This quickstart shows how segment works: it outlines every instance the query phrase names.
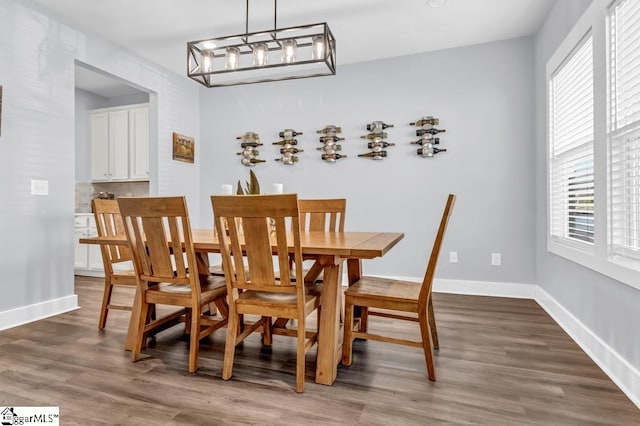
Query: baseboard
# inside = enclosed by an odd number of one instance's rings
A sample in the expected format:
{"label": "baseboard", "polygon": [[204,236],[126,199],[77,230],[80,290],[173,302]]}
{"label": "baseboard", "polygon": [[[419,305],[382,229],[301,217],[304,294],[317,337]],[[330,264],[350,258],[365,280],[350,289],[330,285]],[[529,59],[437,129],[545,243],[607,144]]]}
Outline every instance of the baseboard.
{"label": "baseboard", "polygon": [[630,399],[640,409],[640,371],[623,358],[619,354],[551,296],[537,285],[535,300],[554,320],[585,352],[605,373]]}
{"label": "baseboard", "polygon": [[537,285],[532,284],[510,283],[475,281],[440,279],[435,279],[433,285],[433,292],[460,294],[499,297],[515,298],[530,299],[534,299]]}
{"label": "baseboard", "polygon": [[0,331],[46,318],[74,310],[79,308],[77,295],[74,295],[53,299],[38,303],[9,310],[0,312]]}

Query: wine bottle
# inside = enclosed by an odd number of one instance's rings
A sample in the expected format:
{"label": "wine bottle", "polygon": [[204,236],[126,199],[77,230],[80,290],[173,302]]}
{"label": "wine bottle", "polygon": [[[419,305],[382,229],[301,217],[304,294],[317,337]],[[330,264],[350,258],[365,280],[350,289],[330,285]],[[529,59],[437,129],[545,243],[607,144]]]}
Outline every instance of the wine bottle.
{"label": "wine bottle", "polygon": [[385,148],[397,145],[394,143],[390,143],[385,141],[379,140],[381,141],[376,141],[370,142],[367,144],[368,148],[372,148],[379,147]]}
{"label": "wine bottle", "polygon": [[317,148],[317,150],[325,151],[325,153],[333,153],[336,151],[341,151],[343,147],[339,144],[335,144],[331,143],[333,144],[327,144]]}
{"label": "wine bottle", "polygon": [[280,153],[283,154],[289,153],[291,154],[295,154],[300,152],[304,152],[304,150],[293,147],[284,147],[280,149]]}
{"label": "wine bottle", "polygon": [[411,122],[410,125],[418,126],[421,127],[427,125],[437,125],[439,124],[439,120],[440,119],[429,116],[425,117],[423,117],[415,122]]}
{"label": "wine bottle", "polygon": [[412,144],[424,145],[428,143],[430,143],[436,145],[440,143],[440,138],[434,136],[429,134],[425,134],[427,135],[423,135],[419,140],[409,142]]}
{"label": "wine bottle", "polygon": [[332,154],[322,154],[322,160],[324,160],[330,162],[334,162],[339,159],[346,157],[346,155],[338,154],[339,153],[334,153]]}
{"label": "wine bottle", "polygon": [[366,125],[366,130],[376,133],[381,133],[383,130],[395,126],[392,124],[387,124],[381,121],[375,121]]}
{"label": "wine bottle", "polygon": [[341,127],[340,127],[333,125],[326,125],[323,129],[317,130],[316,133],[331,135],[333,135],[337,133],[341,133],[342,131]]}
{"label": "wine bottle", "polygon": [[254,166],[255,164],[267,162],[264,160],[263,160],[255,158],[242,158],[240,163],[246,166]]}
{"label": "wine bottle", "polygon": [[242,142],[240,146],[243,148],[254,147],[261,146],[264,144],[257,141],[253,142]]}
{"label": "wine bottle", "polygon": [[385,132],[381,132],[383,133],[370,133],[366,135],[362,135],[361,138],[373,140],[377,138],[378,139],[383,139],[387,138],[387,133]]}
{"label": "wine bottle", "polygon": [[419,137],[428,134],[434,135],[439,133],[442,132],[446,132],[446,129],[441,129],[432,128],[428,129],[420,129],[416,130],[416,135]]}
{"label": "wine bottle", "polygon": [[293,165],[295,163],[299,161],[299,160],[298,156],[290,155],[288,156],[283,156],[279,158],[276,158],[275,161],[280,162],[283,164],[289,165]]}
{"label": "wine bottle", "polygon": [[303,134],[302,132],[298,132],[292,129],[286,129],[283,131],[279,132],[279,137],[286,139],[291,139],[296,136],[298,135],[302,135]]}
{"label": "wine bottle", "polygon": [[249,147],[241,152],[238,152],[237,155],[241,155],[247,158],[254,157],[259,155],[259,151],[257,149]]}
{"label": "wine bottle", "polygon": [[322,136],[319,138],[320,142],[325,143],[341,141],[342,141],[346,139],[343,137],[339,137],[334,135],[332,136]]}
{"label": "wine bottle", "polygon": [[254,132],[247,132],[241,136],[237,137],[235,138],[244,142],[259,142],[260,138],[258,134]]}
{"label": "wine bottle", "polygon": [[417,154],[423,157],[432,157],[436,154],[447,151],[447,149],[442,149],[431,146],[428,144],[421,148],[417,149]]}
{"label": "wine bottle", "polygon": [[271,143],[273,144],[271,145],[278,145],[282,146],[289,145],[297,145],[298,143],[297,139],[286,139],[288,140],[283,140]]}
{"label": "wine bottle", "polygon": [[382,150],[380,151],[376,151],[370,152],[363,154],[359,154],[358,157],[370,157],[374,159],[382,159],[383,157],[387,157],[387,151]]}

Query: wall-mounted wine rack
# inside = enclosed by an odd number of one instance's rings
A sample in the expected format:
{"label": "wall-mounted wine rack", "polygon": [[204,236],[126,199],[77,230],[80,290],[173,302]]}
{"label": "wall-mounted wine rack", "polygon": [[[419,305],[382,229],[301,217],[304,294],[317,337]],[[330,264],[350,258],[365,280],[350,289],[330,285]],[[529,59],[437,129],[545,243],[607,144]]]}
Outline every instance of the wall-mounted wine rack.
{"label": "wall-mounted wine rack", "polygon": [[292,165],[298,162],[300,158],[296,154],[303,152],[303,149],[298,148],[298,142],[295,137],[304,133],[290,129],[286,129],[278,133],[282,140],[273,143],[273,145],[279,145],[280,147],[279,151],[280,157],[276,158],[275,161],[285,165]]}
{"label": "wall-mounted wine rack", "polygon": [[323,128],[315,132],[321,134],[319,141],[324,145],[316,149],[322,151],[321,157],[324,162],[335,162],[338,160],[346,157],[346,155],[337,152],[342,150],[342,146],[337,142],[344,141],[345,138],[337,135],[342,132],[342,128],[334,125],[327,125]]}
{"label": "wall-mounted wine rack", "polygon": [[358,157],[370,158],[374,160],[381,160],[389,155],[386,148],[395,146],[395,143],[390,143],[386,141],[388,135],[385,130],[395,126],[392,124],[388,124],[381,121],[374,121],[366,125],[366,129],[370,132],[367,134],[360,137],[368,140],[367,146],[371,151],[363,154],[359,154]]}
{"label": "wall-mounted wine rack", "polygon": [[440,142],[440,138],[435,136],[436,135],[447,131],[444,129],[439,129],[434,126],[439,125],[439,119],[431,116],[425,116],[414,122],[411,122],[410,125],[418,127],[416,130],[416,135],[419,139],[409,142],[412,144],[421,145],[417,150],[417,155],[423,157],[432,157],[441,152],[446,152],[447,149],[436,147]]}
{"label": "wall-mounted wine rack", "polygon": [[264,163],[265,161],[258,158],[259,154],[257,147],[264,145],[260,142],[260,138],[258,134],[254,132],[248,132],[236,138],[241,141],[241,145],[242,151],[236,154],[242,156],[241,160],[241,164],[245,166],[254,166],[259,163]]}

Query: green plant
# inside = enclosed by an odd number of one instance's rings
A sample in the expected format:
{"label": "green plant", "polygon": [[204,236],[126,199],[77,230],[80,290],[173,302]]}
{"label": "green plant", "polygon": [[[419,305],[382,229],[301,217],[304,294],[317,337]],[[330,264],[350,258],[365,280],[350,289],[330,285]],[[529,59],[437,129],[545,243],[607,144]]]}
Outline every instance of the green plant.
{"label": "green plant", "polygon": [[253,170],[250,170],[250,180],[247,182],[245,182],[245,187],[243,190],[240,179],[238,180],[237,187],[237,195],[260,194],[260,186],[257,178]]}

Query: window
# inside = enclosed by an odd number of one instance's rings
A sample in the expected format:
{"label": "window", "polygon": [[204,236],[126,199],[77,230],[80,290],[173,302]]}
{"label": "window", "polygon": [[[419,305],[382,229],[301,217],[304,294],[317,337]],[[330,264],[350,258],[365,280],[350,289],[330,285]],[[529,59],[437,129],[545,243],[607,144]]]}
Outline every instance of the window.
{"label": "window", "polygon": [[609,10],[609,66],[608,70],[609,120],[608,138],[609,144],[609,222],[609,247],[610,255],[631,259],[640,260],[640,2],[627,0],[618,2]]}
{"label": "window", "polygon": [[547,247],[550,252],[580,264],[640,290],[640,0],[594,0],[549,60],[546,67],[546,79],[548,86],[548,149],[547,160],[548,182],[548,222]]}
{"label": "window", "polygon": [[592,246],[594,242],[594,108],[593,41],[589,35],[581,42],[552,75],[549,83],[550,197],[550,229],[552,238],[562,242],[587,246]]}

